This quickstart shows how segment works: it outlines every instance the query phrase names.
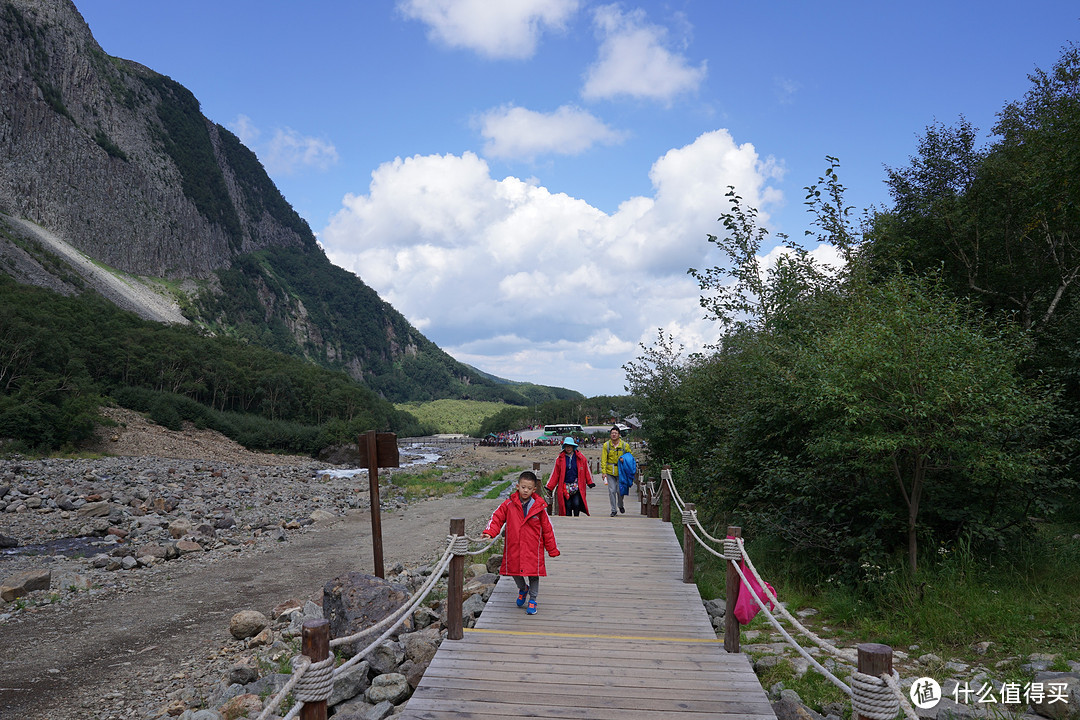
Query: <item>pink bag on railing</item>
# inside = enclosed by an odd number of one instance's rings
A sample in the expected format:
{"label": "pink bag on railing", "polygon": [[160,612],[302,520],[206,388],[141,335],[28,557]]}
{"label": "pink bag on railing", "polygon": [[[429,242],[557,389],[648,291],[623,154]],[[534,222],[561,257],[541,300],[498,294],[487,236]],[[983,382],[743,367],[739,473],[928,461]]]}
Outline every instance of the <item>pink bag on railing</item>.
{"label": "pink bag on railing", "polygon": [[[743,586],[740,579],[740,588],[734,611],[735,618],[742,625],[748,625],[760,609],[748,590],[747,586]],[[774,609],[774,604],[763,590],[743,560],[739,560],[739,564],[747,581],[747,585],[752,588],[759,599],[767,606],[770,611]],[[771,585],[766,582],[765,584],[771,596],[776,597],[775,591]]]}

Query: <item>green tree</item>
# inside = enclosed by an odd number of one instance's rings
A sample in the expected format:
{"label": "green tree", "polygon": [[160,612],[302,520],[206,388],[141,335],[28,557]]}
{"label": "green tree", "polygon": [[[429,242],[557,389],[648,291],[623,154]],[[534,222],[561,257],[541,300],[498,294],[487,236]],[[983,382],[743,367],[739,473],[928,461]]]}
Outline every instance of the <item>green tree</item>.
{"label": "green tree", "polygon": [[991,310],[1013,314],[1025,329],[1040,330],[1049,327],[1076,289],[1080,271],[1080,112],[1080,50],[1074,44],[1066,49],[1050,73],[1039,70],[1030,76],[1032,86],[1023,101],[1006,104],[993,130],[996,140],[984,149],[976,147],[977,131],[964,119],[953,127],[929,126],[919,144],[918,153],[906,167],[887,171],[895,207],[876,216],[867,255],[879,272],[892,273],[897,262],[909,264],[915,275],[940,269],[957,294],[973,296]]}
{"label": "green tree", "polygon": [[700,507],[772,534],[823,568],[846,566],[848,577],[865,561],[878,562],[905,548],[912,570],[918,567],[919,535],[994,539],[996,532],[1027,525],[1027,513],[1052,498],[1056,487],[1040,450],[1052,407],[1044,391],[1024,381],[1019,369],[1027,346],[1015,331],[997,329],[940,288],[941,282],[901,276],[875,284],[862,265],[861,235],[852,226],[832,158],[828,172],[806,191],[820,241],[832,243],[849,262],[836,272],[815,264],[809,254],[790,243],[783,265],[765,272],[758,259],[765,234],[731,194],[733,212],[723,218],[729,237],[708,239],[727,251],[733,268],[727,281],[722,267],[696,274],[706,297],[701,302],[727,330],[710,354],[684,358],[667,336],[626,367],[631,390],[643,397],[649,440],[690,484]]}
{"label": "green tree", "polygon": [[920,509],[932,482],[959,480],[956,486],[933,495],[938,505],[960,502],[981,505],[980,497],[1009,497],[1015,502],[996,502],[977,525],[968,517],[969,528],[984,533],[1021,520],[1035,503],[1045,496],[1045,467],[1037,447],[1053,409],[1046,395],[1022,380],[1018,370],[1025,349],[1017,332],[992,330],[931,282],[897,276],[879,285],[862,287],[847,300],[841,321],[814,339],[800,359],[799,371],[803,407],[814,424],[807,450],[822,464],[837,463],[874,478],[871,490],[887,494],[886,478],[894,482],[906,512],[907,552],[911,571],[917,570]]}

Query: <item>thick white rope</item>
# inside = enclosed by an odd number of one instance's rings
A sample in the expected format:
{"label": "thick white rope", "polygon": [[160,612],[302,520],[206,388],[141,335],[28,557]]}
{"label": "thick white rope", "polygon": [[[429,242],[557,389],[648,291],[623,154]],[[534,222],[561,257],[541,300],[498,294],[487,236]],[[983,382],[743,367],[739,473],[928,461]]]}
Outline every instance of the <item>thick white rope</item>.
{"label": "thick white rope", "polygon": [[882,678],[897,699],[897,701],[904,711],[907,720],[920,720],[915,710],[912,706],[907,696],[903,691],[900,685],[900,678],[898,673],[894,669],[891,675],[883,675]]}
{"label": "thick white rope", "polygon": [[877,677],[859,672],[854,672],[851,677],[852,689],[852,702],[853,712],[873,720],[894,720],[900,709],[900,704],[885,681],[884,676]]}
{"label": "thick white rope", "polygon": [[[479,555],[489,550],[499,538],[503,536],[505,532],[505,525],[497,535],[491,538],[482,535],[479,539],[468,536],[460,536],[465,542],[456,541],[459,543],[454,548],[454,555],[468,555],[472,556]],[[487,542],[485,546],[473,551],[468,550],[468,543],[482,543]],[[464,549],[459,551],[462,545]],[[458,536],[448,536],[454,538]]]}
{"label": "thick white rope", "polygon": [[[739,565],[736,561],[733,565],[743,582],[740,591],[748,591],[751,597],[759,606],[773,626],[802,657],[818,671],[846,694],[850,696],[852,692],[850,688],[825,668],[812,656],[794,640],[788,632],[768,609],[749,584]],[[723,559],[728,559],[702,541],[692,526],[687,526],[694,537],[706,550]],[[726,622],[738,621],[734,618],[726,618]]]}
{"label": "thick white rope", "polygon": [[[293,660],[298,661],[293,676],[264,709],[257,720],[265,720],[276,709],[287,694],[295,687],[297,703],[283,720],[291,720],[306,702],[314,702],[328,699],[333,687],[333,681],[348,669],[362,660],[375,648],[399,629],[424,600],[449,566],[451,559],[457,555],[475,555],[487,550],[504,532],[500,532],[486,547],[476,552],[469,552],[470,537],[463,535],[448,535],[446,549],[423,585],[399,608],[376,624],[345,637],[332,639],[329,644],[331,648],[356,641],[392,623],[394,623],[366,647],[337,668],[332,667],[336,657],[333,653],[318,663],[313,663],[305,656],[299,656]],[[309,674],[313,674],[312,680],[305,680]],[[322,687],[328,682],[328,690]]]}
{"label": "thick white rope", "polygon": [[790,613],[776,598],[755,568],[744,546],[743,538],[736,538],[735,542],[741,557],[746,563],[748,568],[769,600],[775,604],[785,618],[801,633],[807,637],[813,642],[834,656],[847,662],[857,662],[857,651],[850,648],[838,648],[809,630]]}
{"label": "thick white rope", "polygon": [[313,663],[304,656],[299,656],[308,661],[308,666],[303,674],[299,677],[295,687],[295,696],[298,702],[302,703],[323,701],[328,700],[332,692],[334,681],[333,665],[336,658],[332,654],[323,660]]}
{"label": "thick white rope", "polygon": [[[667,479],[677,506],[681,509],[684,523],[698,528],[703,536],[714,542],[724,546],[724,559],[736,563],[740,560],[744,560],[748,568],[768,599],[773,603],[779,612],[798,632],[835,657],[847,663],[854,663],[858,660],[856,651],[849,648],[838,648],[808,629],[781,604],[761,577],[745,549],[742,538],[725,538],[721,540],[713,537],[704,530],[697,518],[696,511],[687,511],[669,472]],[[699,544],[706,548],[705,543],[698,539]]]}
{"label": "thick white rope", "polygon": [[[700,524],[695,510],[687,510],[668,470],[664,473],[677,507],[681,510],[683,524],[687,526],[698,544],[716,556],[732,562],[742,581],[742,590],[748,590],[751,597],[773,625],[799,653],[822,674],[852,698],[853,709],[862,716],[877,720],[892,720],[902,708],[907,720],[920,720],[900,687],[898,674],[894,669],[890,675],[874,677],[845,666],[850,674],[851,684],[850,688],[826,670],[796,642],[779,623],[748,583],[738,561],[743,560],[768,599],[794,627],[824,649],[840,659],[851,662],[857,657],[857,651],[847,648],[837,648],[807,629],[784,608],[761,577],[745,549],[743,538],[727,538],[720,540],[709,535]],[[697,533],[695,527],[708,539],[724,545],[724,553],[720,554],[707,545]]]}

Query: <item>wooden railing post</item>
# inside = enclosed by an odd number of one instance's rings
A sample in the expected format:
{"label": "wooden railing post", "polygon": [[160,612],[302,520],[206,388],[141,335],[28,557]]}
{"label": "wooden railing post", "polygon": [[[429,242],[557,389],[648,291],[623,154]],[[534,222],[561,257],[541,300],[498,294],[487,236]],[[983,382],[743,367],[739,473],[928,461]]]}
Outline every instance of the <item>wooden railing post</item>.
{"label": "wooden railing post", "polygon": [[641,504],[640,513],[642,515],[647,515],[649,502],[649,486],[650,480],[646,479],[641,485],[640,500]]}
{"label": "wooden railing post", "polygon": [[[683,583],[692,583],[694,572],[694,538],[689,524],[685,522],[683,524]],[[687,502],[686,507],[688,514],[695,510],[695,504]]]}
{"label": "wooden railing post", "polygon": [[660,498],[660,491],[653,483],[650,486],[648,513],[648,518],[659,518]]}
{"label": "wooden railing post", "polygon": [[[887,645],[872,643],[857,644],[857,668],[859,672],[875,677],[879,677],[884,674],[891,675],[893,670],[892,648]],[[853,712],[852,720],[871,720],[857,712]]]}
{"label": "wooden railing post", "polygon": [[661,508],[661,517],[664,522],[671,523],[671,495],[672,497],[671,486],[672,478],[670,465],[665,465],[661,472],[661,498],[660,502]]}
{"label": "wooden railing post", "polygon": [[[328,620],[320,618],[304,621],[302,625],[302,641],[301,652],[313,663],[324,660],[329,656],[330,638],[330,624]],[[300,712],[300,720],[327,720],[327,702],[324,700],[316,702],[306,702]]]}
{"label": "wooden railing post", "polygon": [[[463,638],[463,618],[462,614],[463,596],[464,566],[465,556],[455,554],[450,561],[449,570],[447,597],[447,638],[453,640],[459,640]],[[455,518],[450,520],[450,534],[461,536],[465,535],[465,518]]]}
{"label": "wooden railing post", "polygon": [[372,531],[372,539],[374,575],[380,578],[385,578],[383,558],[383,548],[381,528],[381,504],[379,492],[377,441],[377,433],[373,430],[366,433],[366,445],[368,462],[369,482],[370,518]]}
{"label": "wooden railing post", "polygon": [[[740,653],[740,627],[734,613],[739,594],[740,580],[735,562],[728,559],[726,564],[725,613],[725,635],[724,646],[726,651],[730,653]],[[741,538],[741,527],[729,526],[727,530],[727,535],[737,538]]]}

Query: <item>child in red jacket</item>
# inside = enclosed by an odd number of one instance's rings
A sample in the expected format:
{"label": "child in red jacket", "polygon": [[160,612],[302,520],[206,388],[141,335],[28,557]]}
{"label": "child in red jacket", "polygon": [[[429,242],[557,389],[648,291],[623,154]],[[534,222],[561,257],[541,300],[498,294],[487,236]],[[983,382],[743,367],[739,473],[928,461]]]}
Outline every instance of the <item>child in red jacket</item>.
{"label": "child in red jacket", "polygon": [[500,575],[512,576],[519,590],[516,604],[520,607],[524,606],[528,597],[526,613],[531,615],[536,613],[536,601],[540,576],[546,576],[544,550],[553,558],[560,555],[544,500],[539,494],[539,479],[530,471],[525,471],[519,476],[516,491],[494,511],[488,526],[482,533],[488,537],[497,537],[504,524],[506,528],[503,559],[500,569]]}

